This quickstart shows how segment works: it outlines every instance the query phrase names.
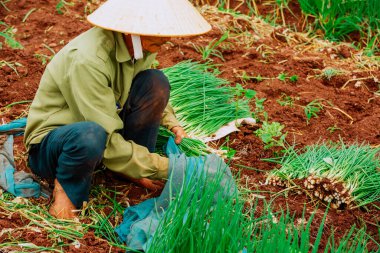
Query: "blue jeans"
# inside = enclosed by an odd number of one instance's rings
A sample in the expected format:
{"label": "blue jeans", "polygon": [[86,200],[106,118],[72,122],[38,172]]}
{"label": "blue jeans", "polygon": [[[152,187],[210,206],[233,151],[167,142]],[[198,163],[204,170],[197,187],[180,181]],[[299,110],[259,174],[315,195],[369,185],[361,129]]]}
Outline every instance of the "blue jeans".
{"label": "blue jeans", "polygon": [[[29,165],[32,171],[40,177],[49,180],[57,179],[74,205],[79,209],[82,205],[83,201],[88,201],[92,175],[96,167],[100,165],[106,144],[107,134],[101,126],[93,122],[79,122],[60,127],[53,130],[43,139],[41,143],[32,145],[29,154]],[[141,72],[134,78],[128,99],[119,115],[124,122],[124,126],[120,133],[126,140],[131,140],[140,145],[147,147],[150,152],[154,152],[160,123],[163,112],[168,102],[170,91],[170,86],[168,81],[164,74],[158,70],[146,70]]]}

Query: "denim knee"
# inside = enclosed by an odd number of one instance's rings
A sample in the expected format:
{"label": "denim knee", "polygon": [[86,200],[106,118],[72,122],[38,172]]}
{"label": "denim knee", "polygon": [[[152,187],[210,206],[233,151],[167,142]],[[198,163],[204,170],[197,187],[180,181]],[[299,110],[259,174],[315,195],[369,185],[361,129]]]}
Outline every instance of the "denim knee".
{"label": "denim knee", "polygon": [[162,71],[155,69],[149,69],[141,72],[136,76],[136,80],[143,76],[144,80],[141,84],[138,85],[142,85],[142,88],[149,89],[152,93],[152,94],[156,95],[161,98],[169,97],[170,91],[170,84],[168,79]]}
{"label": "denim knee", "polygon": [[72,137],[70,141],[72,142],[70,146],[73,152],[78,152],[85,156],[89,159],[102,159],[103,154],[105,147],[107,136],[105,129],[98,124],[94,122],[81,122],[77,123],[74,132],[76,133]]}

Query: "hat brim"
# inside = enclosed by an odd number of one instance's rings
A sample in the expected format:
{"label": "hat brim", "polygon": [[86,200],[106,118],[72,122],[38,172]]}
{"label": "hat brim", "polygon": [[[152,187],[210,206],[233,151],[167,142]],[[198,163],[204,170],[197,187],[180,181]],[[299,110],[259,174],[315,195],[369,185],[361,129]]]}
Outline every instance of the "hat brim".
{"label": "hat brim", "polygon": [[186,0],[123,0],[109,0],[86,18],[92,24],[101,28],[118,32],[144,36],[171,37],[176,37],[193,36],[203,34],[211,30],[211,26],[191,4]]}

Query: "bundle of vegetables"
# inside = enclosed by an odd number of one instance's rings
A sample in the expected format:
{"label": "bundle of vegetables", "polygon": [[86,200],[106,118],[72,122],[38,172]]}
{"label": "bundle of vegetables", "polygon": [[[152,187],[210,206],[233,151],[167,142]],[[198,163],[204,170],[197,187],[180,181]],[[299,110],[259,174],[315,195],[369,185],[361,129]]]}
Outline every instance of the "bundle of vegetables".
{"label": "bundle of vegetables", "polygon": [[362,144],[346,145],[342,142],[338,143],[326,143],[309,146],[299,152],[293,148],[288,149],[286,155],[280,159],[265,159],[269,161],[281,163],[281,168],[272,172],[267,179],[268,184],[284,186],[289,186],[288,180],[299,179],[304,180],[304,185],[308,190],[312,191],[314,196],[324,201],[331,203],[331,206],[335,208],[343,208],[348,207],[352,208],[362,206],[380,200],[380,148],[371,148],[370,146]]}
{"label": "bundle of vegetables", "polygon": [[[329,243],[324,247],[320,244],[324,230],[327,211],[320,224],[318,231],[312,230],[311,225],[314,221],[314,213],[307,219],[304,214],[302,218],[297,218],[289,212],[283,213],[274,213],[268,205],[256,202],[251,206],[243,201],[238,193],[227,198],[221,194],[216,194],[220,188],[221,175],[217,175],[213,180],[206,182],[199,182],[196,177],[192,177],[187,185],[181,191],[180,196],[172,199],[151,240],[145,253],[157,252],[176,253],[186,252],[190,253],[201,252],[254,252],[259,253],[296,252],[368,252],[366,246],[369,239],[364,229],[357,231],[354,226],[343,238],[338,241],[334,239],[334,233],[329,239]],[[255,212],[258,208],[263,212]],[[197,186],[195,192],[193,186]]]}
{"label": "bundle of vegetables", "polygon": [[201,139],[214,133],[222,126],[236,119],[242,118],[251,117],[251,113],[248,103],[249,101],[242,96],[242,92],[234,87],[230,87],[228,81],[216,77],[217,70],[211,65],[188,61],[185,61],[168,68],[162,70],[169,80],[171,85],[170,102],[174,109],[179,120],[189,136]]}
{"label": "bundle of vegetables", "polygon": [[[199,156],[208,154],[210,149],[207,145],[200,140],[196,139],[187,138],[183,138],[181,142],[178,146],[180,150],[186,154],[188,156]],[[160,127],[159,132],[158,139],[157,137],[156,151],[159,153],[163,154],[164,147],[166,144],[170,136],[174,137],[174,134],[166,128],[162,127]]]}

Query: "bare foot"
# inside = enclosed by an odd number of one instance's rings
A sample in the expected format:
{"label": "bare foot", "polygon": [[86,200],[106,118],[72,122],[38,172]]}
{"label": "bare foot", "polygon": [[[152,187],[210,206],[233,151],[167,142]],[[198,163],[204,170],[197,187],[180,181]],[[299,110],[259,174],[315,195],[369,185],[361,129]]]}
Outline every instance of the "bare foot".
{"label": "bare foot", "polygon": [[76,213],[75,215],[76,208],[68,197],[60,183],[55,178],[54,182],[55,186],[54,185],[53,196],[53,202],[49,210],[49,213],[53,216],[59,219],[72,219],[76,218]]}

